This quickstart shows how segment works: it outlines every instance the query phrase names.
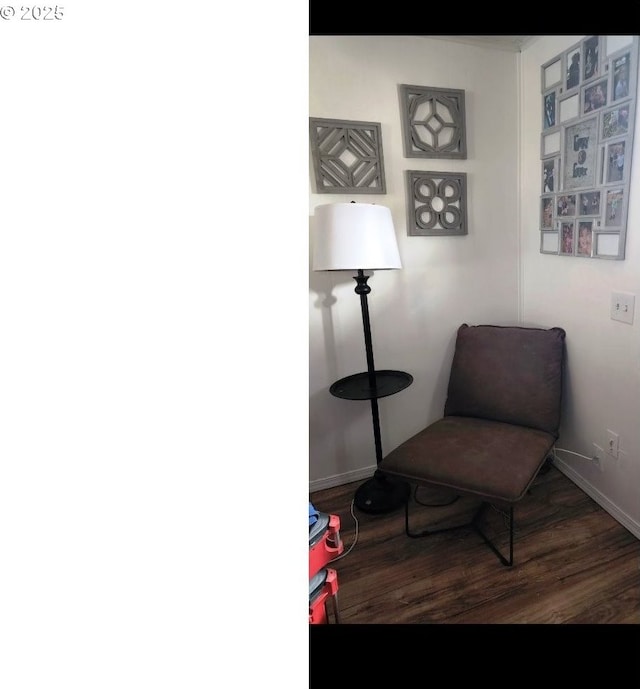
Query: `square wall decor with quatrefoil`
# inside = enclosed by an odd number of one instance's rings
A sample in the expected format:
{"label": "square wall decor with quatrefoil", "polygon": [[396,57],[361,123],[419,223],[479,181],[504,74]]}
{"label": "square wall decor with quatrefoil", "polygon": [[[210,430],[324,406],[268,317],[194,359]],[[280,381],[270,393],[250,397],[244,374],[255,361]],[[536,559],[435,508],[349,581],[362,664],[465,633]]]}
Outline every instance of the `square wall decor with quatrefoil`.
{"label": "square wall decor with quatrefoil", "polygon": [[333,193],[386,194],[386,189],[380,123],[352,121],[322,118],[309,118],[310,126],[310,138],[317,193]]}
{"label": "square wall decor with quatrefoil", "polygon": [[428,87],[400,84],[399,89],[400,94],[405,157],[412,158],[424,157],[429,158],[466,159],[465,90]]}
{"label": "square wall decor with quatrefoil", "polygon": [[409,236],[429,236],[462,235],[468,234],[466,205],[466,173],[458,172],[428,172],[409,169],[406,173],[407,203],[407,231]]}

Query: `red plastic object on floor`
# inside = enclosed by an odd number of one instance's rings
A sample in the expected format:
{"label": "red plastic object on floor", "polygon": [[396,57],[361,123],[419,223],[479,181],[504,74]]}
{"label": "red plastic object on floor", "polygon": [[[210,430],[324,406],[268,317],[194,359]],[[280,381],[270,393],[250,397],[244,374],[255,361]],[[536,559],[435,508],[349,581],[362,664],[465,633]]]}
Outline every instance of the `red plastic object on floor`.
{"label": "red plastic object on floor", "polygon": [[340,518],[336,515],[331,515],[320,513],[318,520],[314,526],[310,531],[309,538],[309,577],[311,578],[327,564],[338,556],[343,552],[344,548],[340,535]]}
{"label": "red plastic object on floor", "polygon": [[324,568],[310,579],[309,590],[309,624],[329,624],[329,619],[327,605],[328,600],[331,599],[336,623],[339,623],[337,600],[338,583],[337,576],[337,572],[331,568]]}
{"label": "red plastic object on floor", "polygon": [[328,600],[332,601],[335,622],[339,624],[339,617],[337,601],[338,581],[336,570],[326,566],[343,552],[344,548],[340,535],[340,520],[338,516],[319,512],[315,523],[309,528],[309,624],[329,624],[329,617],[327,607]]}

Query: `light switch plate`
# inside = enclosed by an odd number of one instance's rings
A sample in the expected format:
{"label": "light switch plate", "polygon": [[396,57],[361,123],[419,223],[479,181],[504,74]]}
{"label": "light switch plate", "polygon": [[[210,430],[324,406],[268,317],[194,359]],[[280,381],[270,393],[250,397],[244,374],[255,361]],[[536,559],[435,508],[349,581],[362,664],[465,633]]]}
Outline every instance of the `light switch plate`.
{"label": "light switch plate", "polygon": [[635,295],[627,293],[617,293],[612,293],[611,308],[611,319],[620,321],[625,323],[632,324],[633,322],[635,302]]}

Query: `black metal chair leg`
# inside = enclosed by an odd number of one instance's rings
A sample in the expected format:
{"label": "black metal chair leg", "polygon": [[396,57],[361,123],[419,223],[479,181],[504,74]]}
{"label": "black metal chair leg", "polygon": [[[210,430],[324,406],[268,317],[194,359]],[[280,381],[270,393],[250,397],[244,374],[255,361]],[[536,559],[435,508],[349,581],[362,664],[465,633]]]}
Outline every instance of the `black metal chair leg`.
{"label": "black metal chair leg", "polygon": [[475,514],[471,522],[444,528],[436,529],[429,529],[419,532],[411,532],[409,524],[409,505],[410,499],[405,502],[405,532],[408,537],[415,538],[420,538],[441,533],[448,532],[465,528],[473,528],[498,558],[503,565],[508,566],[513,566],[513,540],[514,530],[513,507],[509,507],[509,557],[507,558],[502,554],[491,540],[485,534],[480,525],[480,520],[489,503],[483,502]]}
{"label": "black metal chair leg", "polygon": [[513,522],[513,507],[509,507],[509,558],[507,559],[490,540],[483,531],[480,525],[480,517],[488,503],[483,503],[480,509],[476,514],[471,524],[476,531],[482,538],[489,547],[497,556],[503,565],[508,566],[513,566]]}

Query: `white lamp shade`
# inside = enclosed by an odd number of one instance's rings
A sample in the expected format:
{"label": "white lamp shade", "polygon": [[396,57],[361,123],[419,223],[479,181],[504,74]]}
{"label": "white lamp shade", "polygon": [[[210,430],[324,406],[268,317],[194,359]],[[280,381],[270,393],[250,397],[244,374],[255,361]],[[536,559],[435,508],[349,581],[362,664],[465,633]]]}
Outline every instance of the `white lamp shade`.
{"label": "white lamp shade", "polygon": [[313,257],[313,271],[346,270],[361,270],[399,269],[402,267],[391,213],[388,207],[373,204],[361,203],[336,203],[321,205],[315,208],[315,219]]}

